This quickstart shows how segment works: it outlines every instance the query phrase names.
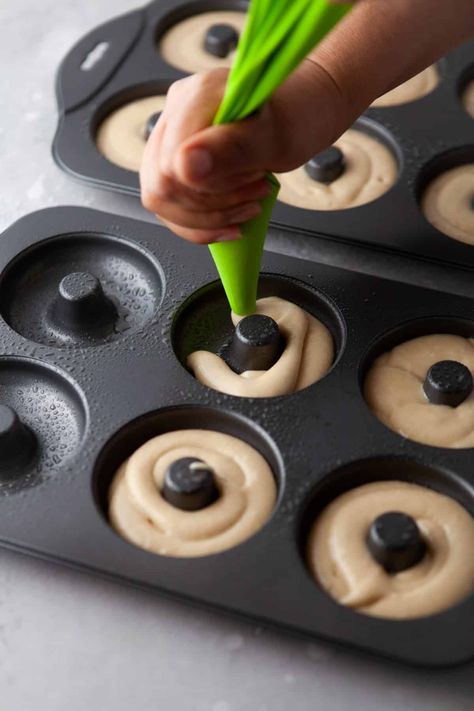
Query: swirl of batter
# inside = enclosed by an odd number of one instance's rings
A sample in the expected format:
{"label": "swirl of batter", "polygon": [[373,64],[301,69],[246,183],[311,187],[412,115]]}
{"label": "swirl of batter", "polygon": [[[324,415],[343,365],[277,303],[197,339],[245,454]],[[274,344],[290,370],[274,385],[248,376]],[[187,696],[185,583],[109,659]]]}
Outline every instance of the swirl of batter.
{"label": "swirl of batter", "polygon": [[[204,384],[216,390],[241,397],[270,397],[288,394],[305,388],[322,378],[332,365],[334,358],[334,346],[332,337],[328,329],[317,319],[295,304],[277,297],[269,297],[258,300],[256,313],[270,316],[277,324],[286,342],[285,349],[276,363],[268,371],[247,371],[239,375],[233,371],[221,357],[208,351],[197,351],[188,356],[187,363],[197,379]],[[232,314],[233,323],[237,324],[242,318]]]}
{"label": "swirl of batter", "polygon": [[421,206],[426,219],[436,228],[449,237],[468,244],[474,245],[474,163],[468,163],[451,169],[442,173],[430,183],[423,194]]}
{"label": "swirl of batter", "polygon": [[[270,516],[276,500],[276,484],[271,469],[261,454],[240,439],[215,431],[195,429],[170,432],[151,439],[132,454],[117,471],[109,491],[109,517],[112,526],[122,537],[139,547],[157,554],[174,557],[194,557],[208,555],[236,546],[259,530]],[[200,510],[182,510],[169,503],[163,496],[162,491],[167,469],[174,462],[187,457],[199,459],[212,469],[219,494],[216,500]]]}
{"label": "swirl of batter", "polygon": [[422,71],[400,85],[382,95],[373,102],[371,106],[375,108],[380,108],[400,105],[412,102],[429,94],[438,86],[440,77],[436,65],[431,65]]}
{"label": "swirl of batter", "polygon": [[350,208],[368,203],[380,197],[394,185],[398,176],[397,162],[391,151],[378,140],[357,129],[348,129],[334,144],[344,154],[345,168],[339,177],[329,184],[325,184],[312,179],[307,173],[304,166],[277,176],[281,185],[279,200],[284,203],[309,210],[338,210]]}
{"label": "swirl of batter", "polygon": [[463,92],[462,97],[462,103],[464,108],[471,117],[474,118],[474,80],[471,80],[466,86]]}
{"label": "swirl of batter", "polygon": [[175,24],[161,36],[158,46],[159,53],[167,63],[185,72],[194,73],[205,71],[220,67],[229,67],[232,63],[235,53],[235,48],[224,57],[215,56],[205,50],[205,36],[209,28],[214,25],[227,25],[232,27],[240,34],[243,29],[246,16],[244,12],[224,10],[203,12],[189,17]]}
{"label": "swirl of batter", "polygon": [[451,448],[463,448],[474,447],[474,394],[472,393],[457,407],[433,403],[428,400],[423,387],[427,373],[435,363],[454,360],[464,365],[470,372],[474,374],[474,340],[450,334],[434,334],[416,338],[401,344],[376,359],[367,376],[364,385],[364,396],[367,403],[377,417],[391,429],[405,437],[428,445]]}
{"label": "swirl of batter", "polygon": [[143,98],[124,104],[106,116],[99,127],[96,136],[96,145],[101,154],[109,161],[125,169],[138,172],[141,162],[146,142],[146,127],[150,116],[162,112],[167,97],[163,95],[156,95]]}
{"label": "swirl of batter", "polygon": [[[421,486],[401,481],[381,481],[360,486],[338,497],[325,509],[312,526],[307,544],[307,559],[312,574],[329,595],[341,603],[368,615],[396,619],[420,617],[441,612],[465,598],[474,589],[474,519],[460,504],[448,497]],[[374,519],[389,511],[404,512],[415,521],[426,545],[426,551],[421,561],[412,567],[397,573],[388,573],[372,556],[366,543],[367,534]]]}

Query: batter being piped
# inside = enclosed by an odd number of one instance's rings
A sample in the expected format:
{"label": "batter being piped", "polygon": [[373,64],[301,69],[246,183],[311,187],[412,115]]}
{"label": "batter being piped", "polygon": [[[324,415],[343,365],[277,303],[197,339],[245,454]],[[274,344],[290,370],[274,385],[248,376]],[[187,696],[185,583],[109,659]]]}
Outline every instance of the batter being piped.
{"label": "batter being piped", "polygon": [[[192,353],[187,360],[187,364],[197,379],[211,388],[233,395],[244,397],[269,397],[288,394],[302,389],[321,379],[329,370],[334,360],[334,343],[328,328],[320,321],[300,307],[293,303],[277,297],[267,297],[257,301],[257,315],[264,315],[271,318],[277,325],[283,340],[283,348],[275,363],[266,369],[248,370],[238,373],[219,355],[203,350]],[[232,314],[234,325],[238,325],[243,319]]]}

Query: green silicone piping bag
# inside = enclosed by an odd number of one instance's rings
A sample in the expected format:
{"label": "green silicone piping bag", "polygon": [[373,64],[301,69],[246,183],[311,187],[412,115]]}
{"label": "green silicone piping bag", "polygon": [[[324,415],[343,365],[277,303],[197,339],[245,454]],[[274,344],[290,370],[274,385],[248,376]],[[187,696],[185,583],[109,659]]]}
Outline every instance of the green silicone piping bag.
{"label": "green silicone piping bag", "polygon": [[[214,124],[229,123],[244,119],[257,110],[268,100],[276,89],[318,43],[350,9],[350,4],[332,4],[326,0],[251,0],[244,29],[237,50],[234,63],[229,75],[224,96],[214,120]],[[260,264],[270,217],[279,191],[279,182],[273,174],[268,173],[267,178],[271,186],[271,193],[261,201],[262,211],[257,217],[241,225],[242,238],[232,242],[215,243],[209,246],[233,313],[245,315],[255,312]]]}

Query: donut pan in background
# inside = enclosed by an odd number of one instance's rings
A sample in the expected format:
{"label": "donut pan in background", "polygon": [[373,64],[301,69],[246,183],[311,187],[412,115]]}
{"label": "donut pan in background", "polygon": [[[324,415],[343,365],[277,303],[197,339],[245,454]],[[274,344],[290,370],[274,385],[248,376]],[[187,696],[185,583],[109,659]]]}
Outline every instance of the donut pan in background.
{"label": "donut pan in background", "polygon": [[[425,259],[474,266],[474,247],[457,241],[441,233],[426,220],[421,211],[419,201],[425,187],[439,172],[474,160],[474,121],[463,108],[460,95],[467,82],[474,77],[474,41],[470,41],[437,63],[441,82],[430,94],[413,102],[389,108],[371,108],[357,123],[357,127],[377,138],[391,150],[398,162],[399,176],[397,183],[378,200],[355,208],[331,211],[315,211],[293,207],[278,201],[273,214],[273,223],[308,234],[344,241],[356,240],[384,250],[401,250]],[[80,40],[64,59],[59,69],[56,86],[59,109],[59,120],[53,147],[54,156],[59,166],[72,175],[96,186],[136,195],[139,191],[137,174],[112,164],[101,155],[95,146],[95,134],[98,126],[108,113],[123,104],[153,94],[165,93],[171,83],[186,74],[164,62],[157,48],[157,39],[173,24],[191,15],[210,10],[245,10],[247,4],[241,0],[200,0],[184,2],[179,0],[160,0],[99,27]]]}
{"label": "donut pan in background", "polygon": [[[248,399],[221,394],[199,383],[181,362],[198,345],[212,347],[232,329],[225,298],[206,249],[174,239],[164,228],[83,208],[60,207],[29,214],[4,232],[0,241],[0,339],[0,405],[12,408],[33,434],[37,448],[30,452],[23,439],[18,451],[0,451],[0,543],[7,547],[245,616],[310,636],[321,637],[415,664],[443,666],[462,662],[474,656],[474,595],[439,615],[397,622],[366,616],[338,604],[322,591],[307,570],[303,552],[307,531],[319,510],[341,492],[372,480],[402,479],[428,486],[455,498],[474,514],[474,479],[471,450],[451,450],[425,446],[403,439],[380,423],[366,405],[360,390],[364,373],[377,354],[401,340],[431,332],[450,332],[474,336],[473,300],[467,298],[387,281],[284,256],[265,254],[259,293],[291,299],[321,319],[333,333],[338,355],[331,370],[321,381],[295,394],[273,398]],[[157,434],[185,428],[214,429],[241,438],[262,453],[273,470],[279,491],[272,517],[256,535],[230,550],[200,558],[173,558],[152,554],[127,543],[109,527],[106,515],[108,486],[119,465],[140,445]],[[57,311],[58,284],[68,273],[92,272],[117,310],[116,329],[104,329],[100,307],[87,325],[71,321],[66,313]],[[14,475],[7,462],[19,454],[23,458]]]}

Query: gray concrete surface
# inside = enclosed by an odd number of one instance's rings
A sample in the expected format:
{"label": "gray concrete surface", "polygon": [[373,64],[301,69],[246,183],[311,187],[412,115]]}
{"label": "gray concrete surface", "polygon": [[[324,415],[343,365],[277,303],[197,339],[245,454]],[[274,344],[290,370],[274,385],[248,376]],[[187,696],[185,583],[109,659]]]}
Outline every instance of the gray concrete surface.
{"label": "gray concrete surface", "polygon": [[[304,711],[308,709],[366,711],[463,711],[472,708],[474,693],[474,666],[438,672],[411,669],[362,656],[321,643],[311,643],[165,599],[5,551],[0,551],[0,709],[7,711],[96,711],[157,711]],[[58,63],[74,41],[100,22],[137,5],[130,0],[41,0],[3,0],[0,4],[1,43],[0,48],[0,230],[31,210],[58,204],[84,205],[149,220],[134,199],[102,192],[74,183],[56,168],[49,153],[56,120],[53,79]],[[317,258],[329,263],[342,263],[367,272],[381,273],[379,264],[367,250],[332,247],[327,243],[288,240],[278,234],[271,240],[271,248]],[[442,269],[436,274],[403,260],[387,260],[384,274],[394,276],[402,268],[406,279],[428,284],[440,282],[461,292],[470,292],[472,279],[468,274],[449,275]]]}

